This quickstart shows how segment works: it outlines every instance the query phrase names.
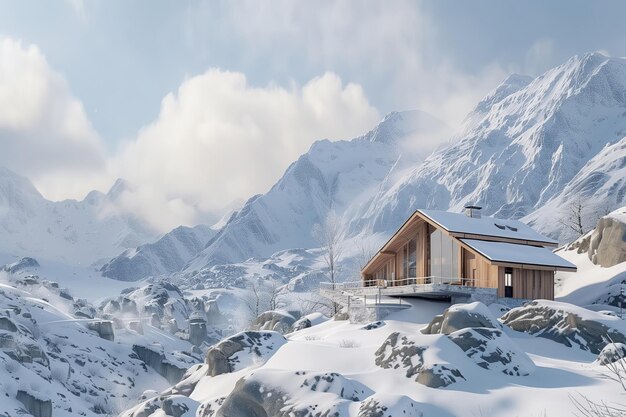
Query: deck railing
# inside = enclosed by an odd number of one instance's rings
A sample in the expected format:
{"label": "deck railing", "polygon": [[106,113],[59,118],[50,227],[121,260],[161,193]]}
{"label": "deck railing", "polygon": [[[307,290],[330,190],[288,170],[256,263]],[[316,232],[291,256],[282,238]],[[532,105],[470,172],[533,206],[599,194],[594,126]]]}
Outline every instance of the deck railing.
{"label": "deck railing", "polygon": [[351,292],[357,290],[401,287],[443,284],[443,285],[475,287],[475,280],[471,279],[454,277],[442,277],[430,276],[428,277],[422,277],[406,278],[398,280],[365,280],[336,283],[332,283],[326,282],[320,283],[320,289]]}

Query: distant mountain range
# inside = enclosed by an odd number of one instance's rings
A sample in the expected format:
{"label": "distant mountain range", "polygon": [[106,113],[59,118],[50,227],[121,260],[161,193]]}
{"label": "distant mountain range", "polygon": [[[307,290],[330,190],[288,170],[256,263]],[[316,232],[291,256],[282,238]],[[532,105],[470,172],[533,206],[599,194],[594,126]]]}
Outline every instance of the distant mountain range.
{"label": "distant mountain range", "polygon": [[[374,128],[361,137],[345,141],[318,141],[286,170],[282,178],[265,194],[253,196],[218,227],[178,228],[161,237],[137,219],[119,215],[101,216],[123,181],[106,194],[93,192],[84,201],[48,202],[24,179],[4,170],[0,171],[0,233],[4,238],[0,251],[40,257],[42,253],[69,262],[84,262],[115,255],[102,269],[105,275],[125,280],[180,271],[192,272],[218,264],[238,263],[252,257],[266,258],[283,249],[315,247],[310,230],[332,210],[344,218],[347,235],[391,234],[416,207],[459,210],[469,202],[481,205],[488,215],[525,220],[545,233],[564,242],[575,237],[559,223],[570,205],[583,200],[590,227],[595,223],[595,214],[626,205],[626,60],[594,53],[575,57],[535,78],[517,74],[509,77],[475,106],[458,132],[450,132],[440,120],[420,111],[392,112]],[[442,145],[435,149],[432,138]]]}

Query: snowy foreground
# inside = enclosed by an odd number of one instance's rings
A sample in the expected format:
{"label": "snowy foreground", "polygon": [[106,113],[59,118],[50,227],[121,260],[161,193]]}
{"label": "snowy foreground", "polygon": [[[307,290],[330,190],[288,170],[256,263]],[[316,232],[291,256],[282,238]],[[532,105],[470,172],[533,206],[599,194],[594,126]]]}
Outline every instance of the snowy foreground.
{"label": "snowy foreground", "polygon": [[[572,397],[626,403],[626,396],[618,384],[605,377],[608,368],[599,363],[588,334],[569,331],[564,323],[553,323],[562,337],[558,343],[559,336],[540,337],[502,326],[496,318],[502,315],[503,307],[494,305],[490,309],[479,303],[452,307],[441,324],[428,327],[433,317],[448,307],[444,302],[414,301],[413,308],[396,314],[381,322],[359,325],[313,315],[308,318],[312,326],[283,336],[273,331],[247,332],[236,335],[208,350],[206,363],[190,369],[182,382],[123,414],[127,416],[351,416],[570,416],[576,411]],[[541,307],[550,309],[552,316],[575,314],[585,320],[605,324],[610,332],[626,333],[626,323],[618,318],[556,302],[546,302]],[[524,321],[510,315],[511,325],[518,326]],[[460,322],[473,327],[457,329]],[[433,334],[421,333],[425,328]]]}

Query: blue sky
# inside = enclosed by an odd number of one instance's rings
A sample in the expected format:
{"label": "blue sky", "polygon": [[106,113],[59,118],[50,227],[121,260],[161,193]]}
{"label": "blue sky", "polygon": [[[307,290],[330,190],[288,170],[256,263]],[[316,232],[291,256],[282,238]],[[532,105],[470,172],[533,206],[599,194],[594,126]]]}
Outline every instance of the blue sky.
{"label": "blue sky", "polygon": [[[217,214],[224,209],[211,202],[216,193],[223,195],[224,206],[264,191],[276,181],[288,164],[320,137],[350,138],[366,131],[388,111],[415,108],[426,110],[455,128],[476,102],[513,71],[535,76],[577,54],[600,50],[612,56],[626,56],[625,1],[483,1],[477,2],[455,1],[264,2],[256,1],[24,1],[1,1],[0,38],[5,40],[3,58],[11,64],[0,77],[0,95],[3,81],[23,103],[12,111],[22,118],[0,122],[0,144],[8,151],[0,163],[27,175],[48,198],[80,198],[92,188],[106,190],[117,177],[126,177],[149,195],[150,204],[163,205],[173,220],[166,224],[197,222],[199,213]],[[235,157],[248,151],[251,139],[274,151],[263,154],[226,187],[213,180]],[[64,125],[29,110],[54,107],[63,114]],[[204,157],[191,168],[179,168],[199,151]],[[47,93],[26,94],[41,83]],[[202,188],[179,186],[202,179]],[[241,131],[241,120],[251,121],[252,129]],[[161,174],[163,164],[172,166],[166,176]],[[38,74],[17,82],[19,74]],[[9,156],[30,153],[29,160]]]}

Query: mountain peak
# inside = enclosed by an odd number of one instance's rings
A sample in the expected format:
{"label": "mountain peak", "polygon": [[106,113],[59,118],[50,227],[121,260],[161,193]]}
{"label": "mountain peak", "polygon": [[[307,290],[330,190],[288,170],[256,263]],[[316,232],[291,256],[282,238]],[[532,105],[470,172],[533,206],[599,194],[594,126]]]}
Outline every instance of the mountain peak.
{"label": "mountain peak", "polygon": [[107,195],[109,198],[114,200],[118,198],[123,192],[127,191],[131,191],[133,188],[132,184],[126,180],[119,177],[114,183],[107,193]]}
{"label": "mountain peak", "polygon": [[379,124],[362,137],[371,142],[390,143],[403,138],[417,131],[424,133],[432,133],[447,129],[447,125],[442,121],[431,115],[423,111],[415,109],[406,111],[393,111],[387,114]]}
{"label": "mountain peak", "polygon": [[3,166],[0,166],[0,196],[9,193],[14,194],[17,190],[24,195],[29,195],[36,198],[43,198],[42,196],[29,179]]}

